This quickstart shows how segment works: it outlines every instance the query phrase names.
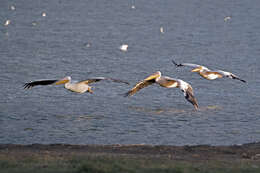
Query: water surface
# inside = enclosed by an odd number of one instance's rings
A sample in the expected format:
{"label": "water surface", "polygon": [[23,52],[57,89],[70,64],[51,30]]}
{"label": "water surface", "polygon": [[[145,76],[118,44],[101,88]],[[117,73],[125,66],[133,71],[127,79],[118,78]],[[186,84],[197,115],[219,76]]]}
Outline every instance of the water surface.
{"label": "water surface", "polygon": [[[40,143],[101,144],[153,144],[184,145],[207,144],[218,145],[241,144],[260,140],[260,70],[260,32],[260,13],[259,9],[260,0],[244,1],[231,0],[227,1],[191,0],[176,1],[172,0],[145,0],[131,1],[113,0],[109,1],[101,0],[79,0],[75,1],[61,0],[46,1],[38,0],[1,0],[0,5],[0,77],[1,81],[0,102],[0,143],[17,143],[21,144]],[[121,95],[129,90],[134,84],[159,69],[165,75],[185,80],[192,85],[200,107],[200,111],[195,111],[190,103],[185,100],[180,90],[161,88],[155,85],[141,91],[131,98],[125,98]],[[130,81],[131,86],[107,82],[94,83],[94,94],[78,94],[66,91],[62,86],[52,86],[36,87],[30,90],[24,90],[22,86],[26,82],[39,79],[58,79],[68,75],[77,81],[97,76],[112,77]],[[210,68],[231,71],[247,81],[246,84],[236,80],[224,79],[209,81],[202,79],[199,75],[190,73],[191,69],[187,68],[176,69],[170,62],[173,57],[178,62],[188,62],[206,65]],[[128,52],[121,52],[118,47],[123,44],[129,44]],[[7,26],[3,25],[8,18],[12,22]],[[232,17],[227,21],[223,21],[226,16]],[[164,27],[164,33],[160,33],[160,27]],[[16,6],[15,10],[10,9],[11,5]],[[47,17],[41,16],[44,11]]]}

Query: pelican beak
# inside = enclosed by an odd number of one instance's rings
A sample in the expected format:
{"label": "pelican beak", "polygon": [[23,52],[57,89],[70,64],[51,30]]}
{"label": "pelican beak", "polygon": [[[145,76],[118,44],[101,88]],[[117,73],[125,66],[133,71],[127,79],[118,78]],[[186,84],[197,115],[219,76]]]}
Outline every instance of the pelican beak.
{"label": "pelican beak", "polygon": [[87,91],[92,94],[93,94],[93,90],[90,89],[93,87],[89,87]]}
{"label": "pelican beak", "polygon": [[161,73],[157,72],[144,79],[146,81],[152,80],[157,78],[161,75],[159,74]]}
{"label": "pelican beak", "polygon": [[198,72],[202,69],[199,67],[197,68],[196,68],[190,71],[193,72]]}
{"label": "pelican beak", "polygon": [[64,84],[68,82],[69,82],[68,78],[64,78],[60,80],[55,83],[57,85]]}

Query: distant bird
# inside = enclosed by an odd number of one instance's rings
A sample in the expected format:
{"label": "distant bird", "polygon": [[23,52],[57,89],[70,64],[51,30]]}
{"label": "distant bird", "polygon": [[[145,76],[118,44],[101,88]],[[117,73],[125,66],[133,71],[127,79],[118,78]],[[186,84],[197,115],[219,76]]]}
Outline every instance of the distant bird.
{"label": "distant bird", "polygon": [[190,72],[196,72],[201,76],[206,79],[210,80],[214,80],[218,78],[228,77],[229,78],[239,80],[245,83],[246,83],[246,81],[242,79],[241,79],[237,76],[230,72],[219,70],[215,70],[213,71],[204,66],[195,64],[185,63],[178,64],[173,60],[172,59],[173,64],[178,67],[185,66],[196,67]]}
{"label": "distant bird", "polygon": [[94,92],[91,90],[92,87],[88,85],[95,82],[98,82],[102,80],[106,80],[114,82],[121,83],[129,84],[130,83],[121,80],[110,78],[99,77],[93,78],[78,82],[72,82],[70,76],[68,76],[60,80],[42,80],[25,83],[24,88],[25,89],[29,89],[35,86],[42,85],[55,85],[64,84],[65,88],[71,91],[79,93],[83,93],[87,92],[92,93]]}
{"label": "distant bird", "polygon": [[4,24],[4,26],[8,26],[11,22],[10,20],[6,20]]}
{"label": "distant bird", "polygon": [[42,14],[42,17],[46,17],[46,13],[44,11]]}
{"label": "distant bird", "polygon": [[194,97],[193,90],[191,86],[191,85],[184,81],[183,80],[171,78],[166,76],[162,76],[160,71],[158,71],[143,80],[139,82],[129,91],[124,95],[127,96],[125,97],[134,95],[137,92],[143,88],[144,88],[155,83],[159,84],[161,87],[170,88],[180,88],[184,94],[185,98],[196,108],[194,109],[198,109],[198,104],[196,98]]}
{"label": "distant bird", "polygon": [[231,16],[226,16],[224,19],[225,23],[226,22],[231,19]]}
{"label": "distant bird", "polygon": [[15,10],[16,9],[14,5],[11,5],[10,8],[11,10]]}
{"label": "distant bird", "polygon": [[160,27],[160,32],[163,33],[164,33],[164,28],[162,27]]}
{"label": "distant bird", "polygon": [[128,45],[126,44],[124,44],[119,47],[121,51],[126,52],[128,48]]}

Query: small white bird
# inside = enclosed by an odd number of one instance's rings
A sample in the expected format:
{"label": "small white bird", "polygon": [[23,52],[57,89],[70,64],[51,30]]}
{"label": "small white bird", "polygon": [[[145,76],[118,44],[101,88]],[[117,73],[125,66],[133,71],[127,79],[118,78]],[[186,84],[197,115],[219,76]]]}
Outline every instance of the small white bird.
{"label": "small white bird", "polygon": [[226,22],[232,18],[229,16],[228,16],[224,18],[225,23]]}
{"label": "small white bird", "polygon": [[128,45],[126,44],[124,44],[120,46],[120,50],[126,52],[128,48]]}
{"label": "small white bird", "polygon": [[160,27],[160,32],[163,33],[164,33],[164,28],[162,27]]}
{"label": "small white bird", "polygon": [[201,76],[206,79],[210,80],[214,80],[218,78],[229,77],[227,78],[235,79],[239,80],[245,83],[246,83],[246,81],[241,79],[237,76],[230,72],[219,70],[211,70],[204,66],[195,64],[188,63],[184,63],[178,64],[173,60],[172,59],[173,64],[178,67],[185,66],[196,67],[190,72],[196,72]]}
{"label": "small white bird", "polygon": [[32,24],[34,26],[36,26],[38,23],[35,21],[33,21]]}
{"label": "small white bird", "polygon": [[90,92],[88,93],[93,93],[93,91],[91,89],[92,87],[88,85],[95,82],[98,82],[102,80],[106,80],[114,82],[121,83],[129,84],[130,83],[117,79],[110,78],[98,77],[89,79],[78,82],[72,82],[70,76],[68,76],[60,80],[42,80],[25,83],[24,88],[25,89],[29,89],[35,86],[42,85],[52,85],[52,84],[56,85],[65,84],[64,87],[69,90],[74,92],[81,93]]}
{"label": "small white bird", "polygon": [[44,11],[42,14],[42,17],[46,17],[46,13]]}
{"label": "small white bird", "polygon": [[16,9],[14,5],[11,5],[10,8],[11,10],[15,10]]}
{"label": "small white bird", "polygon": [[4,26],[8,26],[11,22],[10,20],[6,20]]}
{"label": "small white bird", "polygon": [[196,99],[193,93],[193,89],[192,89],[191,85],[184,81],[183,80],[171,78],[166,76],[162,76],[160,71],[158,71],[143,80],[139,82],[130,90],[124,95],[127,96],[131,96],[143,88],[144,88],[155,83],[159,84],[161,87],[170,88],[180,88],[183,93],[184,91],[184,95],[187,101],[188,101],[193,105],[195,109],[198,109],[198,104]]}

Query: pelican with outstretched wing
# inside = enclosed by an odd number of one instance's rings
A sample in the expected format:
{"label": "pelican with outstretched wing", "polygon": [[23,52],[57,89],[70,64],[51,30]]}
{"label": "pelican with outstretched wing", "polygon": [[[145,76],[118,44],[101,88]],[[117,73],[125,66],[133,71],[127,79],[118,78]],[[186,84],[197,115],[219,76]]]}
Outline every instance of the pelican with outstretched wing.
{"label": "pelican with outstretched wing", "polygon": [[29,89],[35,86],[42,85],[56,85],[65,84],[64,87],[69,90],[74,92],[81,93],[90,92],[88,93],[93,93],[93,90],[90,89],[93,87],[89,86],[89,84],[97,82],[104,80],[112,81],[113,82],[129,84],[130,83],[120,80],[111,78],[99,77],[89,79],[78,82],[72,82],[70,76],[68,76],[60,80],[42,80],[25,83],[24,87],[25,89]]}
{"label": "pelican with outstretched wing", "polygon": [[191,85],[184,81],[183,80],[171,78],[166,76],[162,76],[160,71],[158,71],[143,80],[139,82],[130,90],[124,95],[127,96],[131,96],[143,88],[144,88],[155,83],[159,84],[161,87],[170,88],[180,88],[184,93],[184,95],[187,101],[188,101],[196,108],[194,109],[198,109],[198,104],[196,99],[193,93],[193,89],[192,89]]}
{"label": "pelican with outstretched wing", "polygon": [[239,80],[245,83],[246,83],[246,81],[242,79],[241,79],[237,76],[230,72],[219,70],[211,70],[204,66],[195,64],[188,63],[184,63],[178,64],[173,60],[172,61],[173,63],[176,67],[187,66],[195,68],[190,71],[193,72],[197,72],[199,75],[208,80],[214,80],[218,78],[228,77],[229,78]]}

